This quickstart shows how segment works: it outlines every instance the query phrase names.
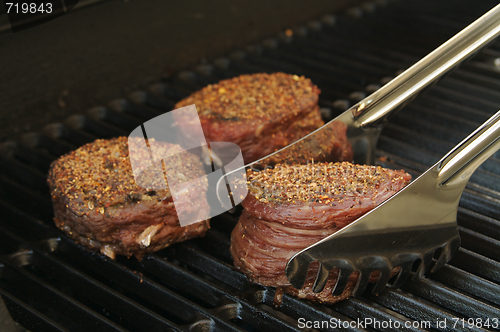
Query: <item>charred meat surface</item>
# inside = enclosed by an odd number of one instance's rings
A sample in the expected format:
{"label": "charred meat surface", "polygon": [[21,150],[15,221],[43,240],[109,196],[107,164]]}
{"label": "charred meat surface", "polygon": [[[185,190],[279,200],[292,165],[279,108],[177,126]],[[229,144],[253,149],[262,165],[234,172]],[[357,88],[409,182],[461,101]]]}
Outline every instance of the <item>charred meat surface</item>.
{"label": "charred meat surface", "polygon": [[[245,163],[249,163],[265,156],[301,138],[324,124],[319,111],[318,102],[319,88],[308,79],[302,76],[279,73],[268,74],[261,73],[249,75],[242,75],[231,79],[223,80],[216,84],[210,85],[196,92],[176,104],[175,109],[190,105],[195,104],[197,109],[205,136],[208,142],[231,142],[237,144],[241,149]],[[189,121],[179,118],[175,120],[184,133],[188,136],[191,130]],[[343,135],[345,137],[345,128]]]}
{"label": "charred meat surface", "polygon": [[[170,190],[164,185],[165,189],[142,188],[137,185],[132,170],[129,152],[129,143],[132,149],[139,148],[134,143],[135,139],[128,140],[126,136],[108,140],[99,139],[61,157],[52,163],[49,172],[48,181],[54,208],[55,224],[70,237],[88,248],[100,251],[113,259],[116,255],[135,256],[140,259],[145,253],[161,249],[173,243],[204,235],[210,226],[207,220],[183,227],[180,226]],[[165,171],[176,169],[182,170],[185,179],[199,177],[198,191],[186,191],[186,212],[196,214],[208,210],[208,203],[204,206],[189,206],[189,195],[205,195],[207,186],[202,164],[197,156],[185,153],[178,145],[150,140],[150,146],[171,156],[168,163],[164,163]],[[143,160],[146,168],[150,156],[139,157],[148,151],[139,151],[136,155]],[[154,188],[156,181],[164,181],[159,177],[147,182]],[[183,180],[180,176],[169,185],[180,184]],[[162,187],[159,182],[156,187]]]}
{"label": "charred meat surface", "polygon": [[[259,171],[249,171],[247,175],[249,192],[243,203],[244,210],[231,236],[231,252],[236,268],[245,274],[251,281],[267,286],[276,286],[297,297],[325,303],[334,303],[350,296],[358,276],[354,272],[344,293],[338,296],[331,295],[339,272],[335,269],[331,271],[330,278],[324,290],[318,294],[312,291],[315,273],[310,273],[303,288],[298,290],[289,284],[285,274],[285,267],[289,258],[297,252],[336,232],[375,207],[403,188],[412,179],[409,174],[401,170],[386,169],[379,166],[356,165],[346,162],[336,163],[313,163],[292,166],[279,164],[274,167]],[[376,280],[377,276],[373,275],[372,280]]]}

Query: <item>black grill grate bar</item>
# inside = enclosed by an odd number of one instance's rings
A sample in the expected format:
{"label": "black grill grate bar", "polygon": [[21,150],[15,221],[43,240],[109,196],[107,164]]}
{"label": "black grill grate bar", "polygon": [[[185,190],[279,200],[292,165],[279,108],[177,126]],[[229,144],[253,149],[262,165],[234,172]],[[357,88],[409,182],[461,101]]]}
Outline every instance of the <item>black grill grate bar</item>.
{"label": "black grill grate bar", "polygon": [[[180,292],[188,292],[190,296],[199,297],[203,297],[205,301],[209,301],[214,308],[208,310],[215,315],[220,315],[221,308],[226,308],[224,302],[234,303],[238,303],[238,311],[222,312],[225,320],[243,319],[250,324],[258,328],[266,326],[280,331],[287,330],[296,330],[295,325],[288,324],[278,319],[271,314],[263,310],[253,307],[262,300],[261,299],[263,290],[259,287],[250,287],[255,290],[250,293],[248,283],[246,288],[247,292],[242,296],[233,296],[235,289],[228,288],[227,283],[217,285],[183,269],[156,255],[150,255],[141,262],[141,266],[148,272],[170,284],[174,284],[178,287],[182,288]],[[222,270],[221,275],[228,277]]]}
{"label": "black grill grate bar", "polygon": [[487,87],[476,84],[472,84],[463,80],[456,79],[452,76],[450,76],[440,82],[440,86],[458,92],[465,92],[476,99],[487,100],[491,102],[498,103],[500,102],[500,97],[498,91],[494,88]]}
{"label": "black grill grate bar", "polygon": [[[29,251],[29,257],[24,259],[30,262],[23,262],[21,267],[15,267],[16,259],[11,263],[4,263],[16,269],[18,276],[22,275],[23,280],[30,279],[40,283],[43,287],[48,286],[61,298],[68,301],[78,297],[80,301],[84,300],[88,304],[77,303],[76,300],[71,300],[72,306],[81,307],[93,306],[94,308],[85,309],[88,311],[99,312],[95,309],[101,307],[111,311],[113,310],[122,311],[115,313],[122,317],[118,323],[122,324],[124,323],[132,326],[137,324],[150,330],[156,330],[160,326],[165,328],[174,326],[161,316],[154,313],[120,294],[114,290],[84,274],[74,267],[68,266],[56,258],[42,251],[39,247],[43,245],[43,241],[38,245],[30,245],[16,237],[16,241],[23,244]],[[69,311],[65,316],[76,321],[82,319],[77,312],[70,315]],[[10,233],[6,230],[2,230],[3,235]],[[30,287],[28,286],[23,283],[23,287]],[[12,239],[16,236],[11,235]],[[64,294],[69,291],[70,294]],[[128,319],[129,323],[125,323]]]}
{"label": "black grill grate bar", "polygon": [[307,39],[297,38],[293,40],[293,42],[288,45],[284,43],[279,47],[294,53],[298,48],[304,56],[321,59],[332,64],[340,55],[344,58],[356,59],[358,63],[369,64],[376,67],[385,69],[384,75],[396,72],[402,68],[407,67],[419,60],[417,57],[404,54],[392,52],[386,49],[378,48],[376,44],[365,44],[362,48],[356,41],[338,38],[338,36],[330,38],[323,33]]}
{"label": "black grill grate bar", "polygon": [[148,120],[159,115],[160,114],[158,110],[146,107],[139,102],[134,102],[121,98],[123,99],[118,99],[111,101],[108,105],[109,109],[116,112],[125,114],[138,119],[144,120]]}
{"label": "black grill grate bar", "polygon": [[[165,251],[165,255],[171,260],[177,260],[183,263],[188,264],[190,268],[197,270],[236,289],[248,292],[251,288],[254,291],[245,295],[253,302],[263,302],[269,306],[273,306],[274,289],[251,284],[242,274],[234,270],[231,265],[220,261],[204,252],[191,247],[184,243],[181,243],[174,248]],[[301,301],[285,295],[280,311],[288,315],[297,319],[301,317],[308,317],[308,319],[328,320],[332,316],[327,316],[321,311],[322,309],[315,310]],[[337,314],[333,315],[338,319],[349,321],[348,317]],[[264,289],[268,290],[264,293],[268,295],[263,298],[259,295]],[[247,308],[250,310],[255,311],[255,309]],[[227,252],[230,249],[226,248]]]}
{"label": "black grill grate bar", "polygon": [[462,247],[466,248],[491,259],[498,260],[498,254],[500,251],[500,241],[487,236],[459,226],[459,231],[462,242]]}
{"label": "black grill grate bar", "polygon": [[[11,237],[6,234],[0,234],[0,239],[2,242],[2,247],[0,253],[1,255],[5,255],[13,253],[19,250],[19,242],[16,241]],[[4,268],[2,264],[0,264],[0,271],[3,271]],[[2,273],[0,273],[0,278],[2,275]]]}
{"label": "black grill grate bar", "polygon": [[[214,259],[203,252],[188,248],[180,244],[175,250],[167,250],[168,254],[167,254],[170,259],[176,259],[182,262],[185,262],[194,268],[201,270],[215,278],[223,279],[226,283],[231,273],[238,277],[240,274],[233,271],[229,265],[223,264],[226,270],[225,271],[219,266],[215,268],[211,268],[208,263]],[[280,311],[284,312],[293,317],[297,317],[297,313],[302,314],[303,316],[312,317],[314,313],[304,313],[307,307],[298,309],[294,308],[295,312],[289,312],[287,309],[287,301],[293,300],[301,304],[302,302],[285,295],[286,300],[284,301]],[[322,316],[318,316],[317,319],[321,321],[329,319]],[[268,296],[272,299],[272,295],[273,291],[269,291]],[[399,319],[396,317],[392,317],[393,322],[394,321]],[[174,255],[170,255],[170,251],[175,251]],[[381,311],[378,315],[385,315]],[[179,247],[183,247],[181,251],[180,252]],[[194,259],[192,255],[198,256]],[[246,279],[242,281],[246,284]],[[268,302],[273,302],[270,299]],[[200,258],[206,258],[201,260]]]}
{"label": "black grill grate bar", "polygon": [[500,309],[456,291],[448,287],[447,285],[435,282],[427,278],[423,278],[417,282],[409,282],[404,285],[402,289],[409,292],[413,295],[417,296],[435,304],[457,313],[463,317],[473,317],[477,318],[498,317],[500,316]]}
{"label": "black grill grate bar", "polygon": [[[419,148],[424,154],[428,154],[429,156],[428,160],[433,160],[432,156],[443,156],[455,146],[455,143],[446,142],[400,127],[396,127],[390,124],[389,123],[384,131],[383,137],[388,137],[394,139],[389,142],[394,142],[399,139],[403,140],[407,140],[410,142],[404,142],[410,145],[412,149]],[[492,190],[497,190],[500,186],[500,161],[493,157],[482,164],[474,173],[471,177],[470,183],[475,183]],[[413,160],[415,162],[422,162],[419,155],[413,155],[408,153],[409,160]],[[385,144],[382,148],[389,151],[397,151],[397,147],[389,147]],[[431,163],[426,165],[429,167],[435,163]],[[437,162],[438,158],[433,161]],[[398,144],[395,146],[399,146],[402,144]]]}
{"label": "black grill grate bar", "polygon": [[[397,125],[394,123],[387,124],[383,132],[383,136],[401,140],[408,144],[426,151],[431,154],[444,156],[448,152],[466,136],[464,135],[458,138],[458,134],[452,139],[444,140],[447,138],[442,136],[450,134],[441,135],[440,131],[447,129],[442,128],[437,128],[431,124],[422,123],[420,128],[418,120],[414,122],[413,121],[410,129],[407,124]],[[478,167],[478,172],[472,176],[478,178],[478,174],[482,174],[482,171],[489,172],[490,177],[493,179],[500,176],[500,160],[493,156]],[[490,187],[495,188],[500,188],[498,184],[492,183]],[[433,134],[431,130],[437,130]]]}
{"label": "black grill grate bar", "polygon": [[[447,112],[436,108],[432,108],[416,100],[411,104],[406,107],[404,112],[399,112],[392,118],[389,120],[392,122],[402,117],[412,118],[412,121],[416,120],[423,121],[427,123],[432,123],[436,126],[440,127],[442,131],[445,129],[461,132],[464,137],[475,130],[482,123],[479,121],[473,121],[460,116],[459,107],[456,108],[456,114],[450,114]],[[407,122],[405,126],[410,126],[413,122]],[[439,104],[441,109],[442,104]]]}
{"label": "black grill grate bar", "polygon": [[228,264],[223,262],[212,256],[185,243],[176,244],[175,250],[168,250],[164,253],[169,260],[176,260],[188,264],[191,268],[208,275],[238,290],[242,291],[251,285],[251,284],[242,274],[237,272]]}
{"label": "black grill grate bar", "polygon": [[55,321],[40,312],[13,295],[1,288],[0,289],[0,294],[5,303],[10,309],[12,316],[15,321],[22,322],[23,326],[29,330],[35,331],[54,332],[72,332],[65,328]]}
{"label": "black grill grate bar", "polygon": [[[491,114],[485,112],[480,110],[489,109],[494,110],[494,105],[488,105],[483,108],[476,108],[461,104],[458,102],[450,98],[441,98],[438,96],[434,96],[429,93],[424,93],[424,94],[407,107],[415,109],[418,105],[418,109],[424,107],[431,110],[434,108],[436,111],[453,116],[465,121],[470,121],[479,124],[485,121]],[[437,86],[432,89],[436,89],[439,87]]]}
{"label": "black grill grate bar", "polygon": [[[443,321],[454,322],[452,321],[458,317],[455,314],[447,310],[443,310],[441,307],[426,301],[400,290],[394,290],[388,289],[377,295],[375,295],[365,292],[365,296],[370,300],[377,304],[385,307],[421,323],[423,328],[427,330],[434,329],[443,330],[437,326],[438,321]],[[461,329],[459,327],[454,331],[472,331],[468,329]],[[479,331],[483,331],[482,329],[478,329]]]}
{"label": "black grill grate bar", "polygon": [[485,77],[485,78],[489,78],[498,79],[498,69],[494,64],[494,60],[492,59],[486,62],[483,62],[471,60],[471,61],[463,65],[463,68],[475,73],[479,74]]}
{"label": "black grill grate bar", "polygon": [[[166,306],[165,310],[173,310],[177,312],[182,309],[180,305],[173,305],[172,296],[176,296],[176,302],[181,299],[176,292],[199,302],[203,302],[206,309],[199,308],[195,311],[190,312],[206,312],[205,316],[214,321],[216,327],[233,330],[236,328],[228,321],[239,317],[228,315],[226,309],[228,303],[238,303],[241,307],[238,314],[251,311],[254,318],[260,316],[265,324],[270,320],[274,320],[277,329],[295,331],[294,327],[283,323],[264,312],[251,307],[254,303],[248,303],[228,293],[227,284],[223,290],[205,278],[200,277],[155,255],[146,256],[141,263],[125,262],[128,267],[111,260],[97,262],[92,258],[92,254],[82,255],[79,248],[69,240],[64,239],[59,251],[70,256],[65,260],[78,262],[77,266],[84,266],[94,273],[101,275],[101,278],[117,280],[120,285],[130,293],[141,292],[135,295],[147,299],[147,302],[152,302],[159,306]],[[174,292],[164,288],[171,287],[175,285]],[[176,251],[176,248],[170,248],[165,251]],[[140,267],[141,274],[134,273]],[[210,258],[210,264],[214,262],[214,258]],[[135,290],[140,282],[140,289]],[[225,274],[220,277],[230,277]],[[235,277],[241,279],[241,275]],[[152,280],[158,280],[158,284]],[[249,323],[253,323],[250,318]],[[195,265],[197,263],[189,262]]]}
{"label": "black grill grate bar", "polygon": [[21,143],[31,148],[38,150],[42,150],[46,151],[48,155],[52,157],[56,157],[66,153],[74,149],[74,145],[68,143],[68,142],[60,140],[56,140],[44,134],[40,133],[30,133],[23,136]]}
{"label": "black grill grate bar", "polygon": [[[244,60],[239,60],[239,62],[246,62],[258,68],[258,72],[271,72],[280,71],[288,73],[292,73],[305,76],[312,79],[316,84],[321,85],[322,83],[325,88],[322,94],[323,98],[331,99],[342,96],[362,86],[363,82],[358,76],[358,78],[328,66],[323,73],[318,73],[317,70],[308,68],[303,65],[300,66],[282,59],[275,59],[259,55],[247,54]],[[306,60],[306,62],[312,62],[312,60]]]}
{"label": "black grill grate bar", "polygon": [[482,234],[488,234],[488,236],[500,241],[500,221],[483,215],[473,211],[459,207],[458,212],[458,224],[463,227]]}
{"label": "black grill grate bar", "polygon": [[226,297],[228,293],[233,293],[235,289],[224,284],[225,289],[219,287],[207,280],[178,266],[164,258],[153,255],[148,255],[142,260],[138,266],[141,267],[142,274],[153,280],[157,280],[159,283],[167,285],[175,285],[179,292],[187,294],[191,297],[196,298],[201,302],[205,303],[204,306],[210,309],[219,306]]}
{"label": "black grill grate bar", "polygon": [[[498,108],[498,103],[476,97],[469,94],[465,94],[461,91],[457,91],[442,86],[439,84],[434,87],[428,91],[421,97],[431,96],[435,97],[440,100],[447,100],[452,102],[457,105],[462,105],[470,107],[477,110],[495,110]],[[478,115],[482,111],[477,111]],[[488,114],[483,111],[482,114]]]}
{"label": "black grill grate bar", "polygon": [[130,133],[125,130],[109,124],[91,119],[86,116],[82,115],[76,115],[72,116],[65,121],[65,124],[72,128],[86,132],[100,138],[111,138],[121,136],[126,136]]}
{"label": "black grill grate bar", "polygon": [[51,210],[47,208],[52,205],[49,197],[41,195],[22,186],[11,180],[6,178],[2,175],[0,175],[0,199],[21,209],[28,212],[37,218],[44,220],[51,220],[53,214]]}
{"label": "black grill grate bar", "polygon": [[241,63],[248,63],[257,68],[257,72],[269,72],[282,71],[287,73],[291,73],[299,75],[304,75],[314,81],[322,90],[322,98],[333,100],[339,99],[345,97],[348,93],[362,89],[366,84],[365,79],[353,77],[355,82],[348,81],[345,77],[341,79],[342,73],[331,69],[328,75],[298,66],[289,64],[282,60],[272,59],[266,59],[260,56],[247,55],[246,59],[237,61]]}
{"label": "black grill grate bar", "polygon": [[498,211],[498,207],[500,204],[500,199],[497,192],[488,192],[488,190],[481,190],[480,186],[470,186],[475,190],[471,190],[467,187],[464,191],[461,198],[460,205],[465,208],[474,211],[479,211],[486,216],[493,218],[500,221],[500,212]]}
{"label": "black grill grate bar", "polygon": [[311,41],[313,47],[318,47],[333,52],[337,52],[337,48],[343,49],[348,51],[359,52],[361,58],[365,52],[368,54],[375,55],[379,59],[386,59],[397,64],[403,64],[403,68],[407,67],[416,62],[421,58],[413,53],[397,49],[396,44],[389,47],[379,44],[378,38],[374,39],[364,38],[358,35],[354,36],[340,33],[339,28],[336,25],[332,26],[325,26],[321,34],[316,34],[317,44],[313,44],[316,40]]}
{"label": "black grill grate bar", "polygon": [[[6,229],[27,241],[34,242],[42,241],[44,239],[58,235],[53,226],[52,220],[49,219],[50,225],[45,223],[28,213],[23,209],[16,208],[10,204],[0,199],[0,206],[5,222],[0,223],[1,227]],[[17,248],[14,249],[7,253],[11,253],[18,249]]]}
{"label": "black grill grate bar", "polygon": [[[0,283],[2,287],[18,298],[30,301],[37,310],[44,310],[45,306],[49,311],[54,311],[59,313],[69,319],[70,317],[74,319],[74,324],[70,329],[76,331],[85,331],[93,328],[102,331],[125,331],[114,323],[85,306],[46,282],[30,273],[25,269],[17,266],[5,257],[0,257],[0,261],[4,266],[2,270],[2,275],[0,279]],[[19,261],[21,255],[30,255],[30,251],[18,252],[15,259]],[[25,257],[22,259],[29,259],[29,257]]]}
{"label": "black grill grate bar", "polygon": [[[467,94],[476,98],[485,99],[498,102],[500,99],[496,92],[500,85],[500,80],[498,76],[498,69],[492,68],[492,74],[497,73],[493,76],[489,76],[484,73],[480,73],[476,70],[468,70],[465,64],[462,68],[451,72],[451,74],[441,81],[438,85],[455,91],[462,91]],[[476,58],[482,54],[481,52]]]}
{"label": "black grill grate bar", "polygon": [[[462,121],[456,118],[451,120],[460,123],[462,128],[456,129],[453,127],[443,127],[443,121],[450,120],[450,117],[442,117],[440,122],[436,112],[427,112],[432,116],[428,117],[425,116],[425,110],[420,110],[419,108],[418,112],[401,112],[391,118],[390,123],[397,126],[399,128],[408,128],[413,132],[427,136],[431,138],[437,138],[440,140],[454,144],[456,144],[469,134],[476,129],[479,125],[474,124],[467,121]],[[466,130],[470,127],[470,131]]]}
{"label": "black grill grate bar", "polygon": [[335,305],[335,310],[345,315],[350,317],[354,320],[358,320],[362,322],[369,316],[375,320],[382,322],[398,322],[401,326],[405,326],[405,331],[425,331],[418,327],[418,322],[407,318],[386,308],[380,308],[370,301],[365,298],[359,297],[361,298],[353,298],[349,301],[342,301]]}
{"label": "black grill grate bar", "polygon": [[[47,311],[47,316],[59,321],[64,317],[66,321],[71,317],[75,317],[76,321],[67,328],[72,331],[89,331],[93,329],[101,331],[126,331],[126,330],[77,302],[70,297],[66,296],[61,292],[47,284],[38,278],[26,274],[21,269],[6,265],[4,269],[4,274],[10,274],[9,280],[1,282],[2,288],[9,290],[15,296],[20,299],[34,303],[32,306],[38,311]],[[36,294],[26,298],[25,294]]]}
{"label": "black grill grate bar", "polygon": [[5,155],[0,155],[0,172],[5,176],[9,178],[14,179],[21,184],[30,188],[37,191],[37,192],[46,194],[48,189],[46,182],[46,174],[37,169],[32,167],[31,165],[27,165],[13,158],[9,157]]}
{"label": "black grill grate bar", "polygon": [[[174,272],[183,275],[184,279],[181,283],[173,284],[167,281],[172,276],[165,275],[155,278],[153,274],[141,269],[141,273],[137,273],[138,268],[147,265],[147,259],[159,263],[150,256],[145,257],[142,264],[124,259],[122,263],[108,259],[96,262],[95,254],[89,253],[82,255],[81,248],[70,240],[62,238],[60,246],[55,254],[66,264],[71,265],[74,269],[80,267],[88,274],[118,290],[124,298],[130,297],[164,316],[168,316],[178,324],[188,325],[201,319],[209,320],[217,328],[223,330],[240,330],[235,326],[207,310],[223,303],[210,302],[210,295],[217,296],[222,299],[223,294],[216,292],[208,281],[202,279],[179,267]],[[194,283],[198,284],[200,292],[192,296],[187,296],[189,292],[193,292]],[[182,283],[186,283],[189,279],[193,284],[186,284],[187,289],[182,289]]]}
{"label": "black grill grate bar", "polygon": [[198,90],[204,87],[202,82],[206,80],[198,79],[198,74],[192,71],[185,71],[180,73],[174,77],[167,79],[169,86],[173,86],[177,89],[193,92]]}
{"label": "black grill grate bar", "polygon": [[[300,300],[285,294],[283,297],[283,301],[276,315],[279,315],[279,313],[286,314],[290,317],[294,317],[297,322],[297,326],[301,317],[309,321],[318,322],[330,322],[333,320],[339,322],[346,322],[349,324],[356,321],[349,317],[334,311],[333,311],[326,307],[305,305]],[[265,295],[264,304],[259,305],[263,308],[265,308],[269,311],[273,311],[274,289],[269,288]],[[365,331],[362,327],[358,327],[355,325],[346,325],[342,330],[349,331]],[[318,328],[319,331],[330,331],[329,326],[323,326]],[[247,319],[251,319],[250,315]]]}
{"label": "black grill grate bar", "polygon": [[149,109],[159,112],[159,114],[169,111],[174,107],[173,101],[164,98],[162,99],[158,98],[154,95],[148,92],[144,91],[137,91],[129,94],[129,99],[133,102]]}
{"label": "black grill grate bar", "polygon": [[227,250],[230,246],[230,234],[232,230],[236,224],[236,216],[234,216],[225,224],[219,225],[219,223],[224,222],[223,218],[217,218],[215,222],[211,223],[211,229],[214,230],[210,232],[204,237],[199,239],[199,241],[192,241],[188,242],[188,244],[203,251],[220,260],[223,262],[232,264],[232,258],[230,252]]}
{"label": "black grill grate bar", "polygon": [[[493,77],[487,76],[486,74],[482,74],[472,68],[465,65],[458,68],[453,71],[452,77],[472,84],[480,86],[485,87],[494,91],[500,89],[500,80],[498,77],[498,73],[496,70],[497,75]],[[481,54],[480,52],[477,56],[470,61],[474,63],[474,60],[479,61],[477,58],[491,49],[485,49]]]}
{"label": "black grill grate bar", "polygon": [[450,265],[447,265],[429,276],[430,278],[455,289],[461,292],[475,297],[476,299],[485,300],[494,305],[500,305],[500,298],[496,295],[500,294],[500,285],[484,279],[480,278],[473,274],[459,269]]}
{"label": "black grill grate bar", "polygon": [[56,123],[45,126],[43,133],[53,139],[66,141],[67,143],[71,144],[76,147],[78,147],[95,140],[96,136],[90,134],[85,132],[68,126],[61,123]]}
{"label": "black grill grate bar", "polygon": [[459,248],[458,252],[457,252],[453,258],[449,263],[451,265],[476,275],[487,280],[500,284],[500,263],[494,260],[464,248]]}
{"label": "black grill grate bar", "polygon": [[108,124],[112,125],[130,132],[136,128],[137,126],[141,125],[142,121],[138,119],[124,113],[120,113],[103,107],[94,107],[87,112],[88,116],[94,120],[104,122]]}
{"label": "black grill grate bar", "polygon": [[[262,55],[281,62],[285,61],[291,65],[295,65],[302,69],[311,71],[313,75],[317,75],[322,72],[334,75],[340,75],[336,78],[343,81],[345,76],[354,82],[356,77],[364,77],[370,81],[376,81],[391,71],[394,66],[387,68],[380,65],[373,65],[364,61],[360,63],[358,60],[347,57],[340,56],[334,53],[330,54],[325,54],[315,51],[306,51],[299,48],[289,47],[285,44],[276,49],[265,48]],[[317,56],[310,56],[313,52]],[[345,73],[348,75],[341,75]]]}
{"label": "black grill grate bar", "polygon": [[[425,15],[421,14],[421,9],[410,10],[406,9],[404,5],[398,4],[389,11],[381,11],[373,15],[362,16],[363,24],[358,21],[350,19],[339,19],[339,27],[348,31],[353,31],[352,36],[354,38],[359,37],[361,42],[366,41],[375,41],[381,46],[392,49],[394,48],[422,57],[463,28],[496,4],[491,4],[481,3],[483,7],[469,8],[469,12],[465,12],[458,16],[455,23],[451,24],[441,17],[440,20],[427,20]],[[377,26],[377,29],[362,29],[366,26]],[[435,29],[436,23],[438,23],[439,29]],[[408,36],[408,38],[401,38],[401,36]],[[413,17],[409,21],[407,17]],[[397,35],[393,31],[398,31]]]}
{"label": "black grill grate bar", "polygon": [[[41,172],[46,174],[49,168],[50,164],[53,160],[53,156],[50,156],[47,152],[40,149],[35,149],[16,142],[8,147],[8,152],[5,154],[8,156],[16,159],[32,167],[37,169]],[[9,142],[5,143],[8,144]]]}

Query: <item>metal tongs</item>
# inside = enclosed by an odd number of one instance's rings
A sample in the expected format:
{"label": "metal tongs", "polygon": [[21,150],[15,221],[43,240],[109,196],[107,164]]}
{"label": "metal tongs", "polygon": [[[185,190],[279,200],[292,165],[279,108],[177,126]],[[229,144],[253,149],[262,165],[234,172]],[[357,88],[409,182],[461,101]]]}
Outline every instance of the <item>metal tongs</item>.
{"label": "metal tongs", "polygon": [[[399,287],[412,273],[415,280],[419,279],[428,271],[433,272],[446,264],[460,245],[456,219],[458,204],[462,193],[471,175],[483,162],[500,148],[500,112],[497,113],[452,150],[437,163],[401,191],[379,206],[336,233],[301,251],[290,258],[286,267],[286,274],[291,284],[298,289],[302,288],[311,263],[317,261],[320,265],[313,292],[323,291],[332,268],[340,268],[339,274],[333,294],[338,295],[343,292],[352,272],[356,271],[360,273],[353,295],[359,295],[365,290],[372,272],[378,270],[381,274],[373,290],[374,294],[382,291],[391,277],[391,272],[396,266],[401,269],[390,286]],[[355,162],[373,164],[376,142],[388,115],[393,114],[424,89],[495,38],[500,34],[500,4],[491,10],[386,85],[333,120],[348,123],[348,137],[353,146]]]}
{"label": "metal tongs", "polygon": [[[291,284],[298,289],[302,288],[311,263],[318,260],[320,267],[313,290],[317,293],[323,289],[332,269],[336,267],[341,271],[333,294],[342,293],[352,272],[361,272],[353,295],[361,294],[366,287],[371,273],[377,269],[382,273],[374,289],[375,294],[380,292],[389,280],[394,267],[401,267],[393,286],[399,286],[413,272],[417,279],[430,269],[435,270],[446,263],[460,244],[456,221],[457,206],[462,192],[471,174],[482,162],[499,148],[498,138],[500,134],[499,114],[498,113],[461,143],[440,161],[408,186],[383,204],[336,233],[294,255],[287,264],[286,274]],[[354,163],[373,164],[376,144],[381,131],[389,115],[394,114],[426,88],[435,83],[448,72],[492,41],[500,34],[500,4],[491,10],[384,86],[317,130],[292,144],[264,158],[245,166],[245,168],[263,165],[276,156],[286,156],[287,151],[306,149],[326,128],[339,121],[347,125],[347,136],[354,152]],[[238,168],[228,172],[218,183],[218,191],[231,184],[245,169]]]}
{"label": "metal tongs", "polygon": [[334,291],[334,295],[342,294],[352,272],[356,271],[360,273],[354,295],[361,294],[365,289],[373,271],[379,270],[382,274],[372,292],[379,293],[385,286],[391,277],[391,272],[396,266],[401,268],[391,286],[398,287],[414,272],[414,279],[418,279],[428,270],[433,272],[447,263],[460,245],[460,240],[457,227],[457,209],[461,195],[470,177],[477,167],[500,148],[500,111],[499,111],[433,166],[406,187],[379,206],[332,235],[305,249],[294,255],[289,261],[286,267],[286,274],[291,284],[298,289],[302,288],[311,262],[318,261],[321,265],[312,291],[319,292],[324,288],[331,270],[336,267],[341,270]]}

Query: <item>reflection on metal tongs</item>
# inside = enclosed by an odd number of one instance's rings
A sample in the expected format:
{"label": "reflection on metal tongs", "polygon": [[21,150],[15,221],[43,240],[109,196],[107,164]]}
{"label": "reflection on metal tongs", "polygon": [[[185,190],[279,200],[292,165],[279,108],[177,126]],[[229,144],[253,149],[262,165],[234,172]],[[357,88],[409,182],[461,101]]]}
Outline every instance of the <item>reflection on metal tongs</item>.
{"label": "reflection on metal tongs", "polygon": [[[338,232],[300,252],[290,259],[287,265],[286,274],[293,286],[301,289],[311,261],[319,261],[321,265],[315,287],[315,292],[323,289],[331,269],[339,266],[341,273],[334,293],[341,293],[352,271],[357,270],[361,272],[355,294],[362,292],[366,286],[369,275],[374,270],[379,270],[383,273],[374,291],[384,288],[392,267],[402,266],[396,284],[400,284],[410,273],[416,260],[422,262],[414,271],[418,277],[430,268],[433,257],[438,256],[434,269],[445,264],[460,244],[456,226],[456,213],[458,201],[470,175],[498,146],[496,139],[500,133],[497,114],[438,163],[398,194],[379,207]],[[347,137],[352,147],[356,163],[373,164],[376,143],[388,116],[395,113],[425,89],[435,83],[452,69],[494,40],[500,33],[500,5],[498,5],[432,52],[381,88],[317,130],[298,141],[245,167],[255,167],[288,157],[291,151],[305,151],[311,147],[321,145],[321,136],[340,122],[347,125]],[[243,180],[244,168],[239,168],[227,173],[218,183],[218,193],[225,190],[225,184]],[[435,253],[437,248],[440,254]]]}

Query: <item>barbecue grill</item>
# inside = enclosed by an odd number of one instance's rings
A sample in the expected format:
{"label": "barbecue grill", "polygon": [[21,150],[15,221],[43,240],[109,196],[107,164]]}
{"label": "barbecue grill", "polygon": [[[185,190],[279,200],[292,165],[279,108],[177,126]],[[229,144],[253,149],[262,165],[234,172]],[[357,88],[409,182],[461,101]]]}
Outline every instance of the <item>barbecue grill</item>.
{"label": "barbecue grill", "polygon": [[[321,88],[320,103],[325,119],[331,119],[425,55],[495,5],[495,1],[450,0],[442,1],[419,1],[376,1],[334,15],[329,15],[228,55],[157,81],[148,88],[71,117],[64,122],[47,125],[43,131],[26,135],[22,140],[3,143],[0,148],[0,294],[10,314],[19,326],[31,331],[263,331],[340,330],[355,331],[372,330],[391,331],[410,330],[475,331],[500,329],[500,154],[490,158],[473,175],[460,201],[458,220],[462,246],[448,265],[417,282],[409,281],[398,289],[387,289],[378,295],[372,294],[369,286],[362,296],[329,305],[314,304],[285,295],[281,306],[274,307],[275,289],[252,284],[240,273],[234,270],[229,250],[231,231],[237,221],[240,209],[213,218],[209,233],[203,238],[177,244],[141,259],[118,257],[115,261],[88,251],[65,236],[55,228],[46,177],[50,162],[59,156],[95,139],[127,135],[141,123],[172,109],[175,102],[207,84],[245,73],[282,71],[308,77]],[[376,153],[378,165],[407,170],[414,178],[424,171],[500,108],[500,41],[497,41],[420,96],[389,120],[379,140]]]}

